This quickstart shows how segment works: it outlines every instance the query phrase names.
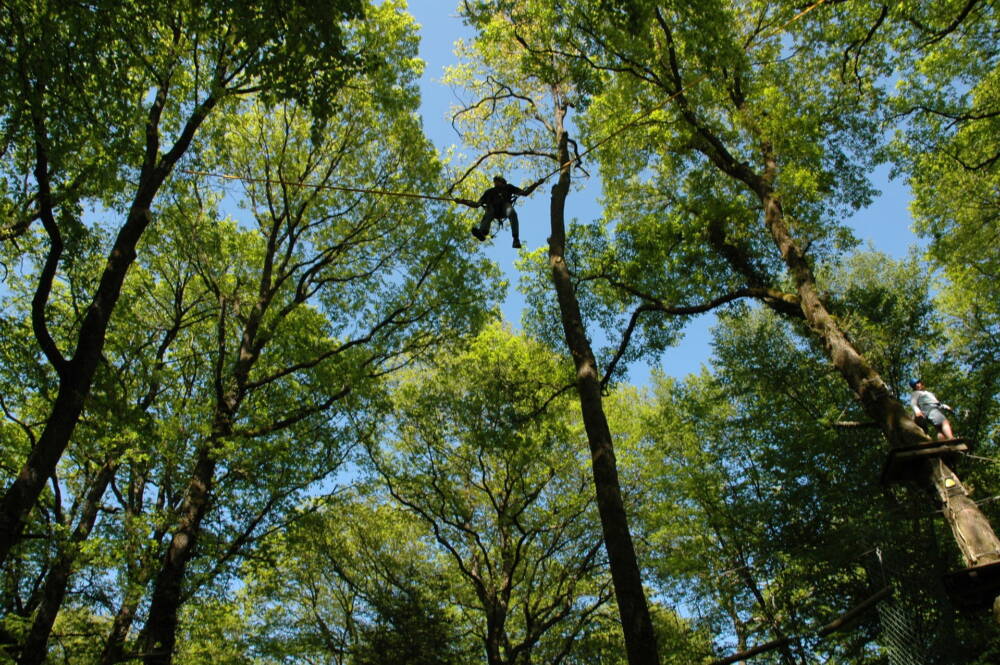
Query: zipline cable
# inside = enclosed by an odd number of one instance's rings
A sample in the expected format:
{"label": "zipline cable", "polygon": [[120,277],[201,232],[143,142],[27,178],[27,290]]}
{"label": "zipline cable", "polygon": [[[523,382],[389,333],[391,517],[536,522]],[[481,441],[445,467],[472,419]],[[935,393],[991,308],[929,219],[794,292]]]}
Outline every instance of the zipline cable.
{"label": "zipline cable", "polygon": [[455,197],[445,197],[407,192],[400,192],[370,188],[362,188],[339,185],[299,182],[288,181],[283,179],[263,178],[228,174],[188,169],[178,169],[182,172],[192,175],[247,182],[319,189],[342,191],[390,196],[406,198],[412,198],[454,202],[463,202]]}

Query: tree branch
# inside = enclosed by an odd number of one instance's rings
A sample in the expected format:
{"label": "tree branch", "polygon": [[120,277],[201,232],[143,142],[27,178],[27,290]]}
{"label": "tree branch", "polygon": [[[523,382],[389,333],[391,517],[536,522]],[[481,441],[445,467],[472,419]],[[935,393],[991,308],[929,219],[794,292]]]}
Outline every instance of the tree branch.
{"label": "tree branch", "polygon": [[519,151],[502,149],[488,151],[475,160],[471,166],[446,190],[446,196],[450,196],[457,186],[466,180],[483,162],[492,157],[500,155],[515,157],[521,157],[525,156],[534,157],[543,157],[557,162],[557,157],[553,154],[537,150],[525,150]]}

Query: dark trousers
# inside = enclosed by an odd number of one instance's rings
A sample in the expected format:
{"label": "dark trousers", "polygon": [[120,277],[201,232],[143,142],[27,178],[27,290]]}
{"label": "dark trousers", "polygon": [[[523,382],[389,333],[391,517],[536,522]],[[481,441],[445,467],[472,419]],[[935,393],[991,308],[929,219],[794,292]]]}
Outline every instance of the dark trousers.
{"label": "dark trousers", "polygon": [[502,209],[492,208],[487,208],[483,215],[478,228],[483,235],[489,235],[493,220],[501,221],[504,217],[510,220],[511,231],[513,240],[519,240],[519,227],[517,214],[512,204],[506,204]]}

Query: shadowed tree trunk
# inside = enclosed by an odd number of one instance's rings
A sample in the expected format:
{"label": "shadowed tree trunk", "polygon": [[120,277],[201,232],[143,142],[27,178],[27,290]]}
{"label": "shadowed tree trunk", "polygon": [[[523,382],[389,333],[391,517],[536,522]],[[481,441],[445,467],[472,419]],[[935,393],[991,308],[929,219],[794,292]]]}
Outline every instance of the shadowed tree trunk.
{"label": "shadowed tree trunk", "polygon": [[96,521],[101,499],[117,468],[117,463],[110,458],[101,468],[86,497],[81,516],[69,542],[64,545],[62,550],[46,576],[40,604],[37,610],[29,632],[22,645],[18,665],[39,665],[45,661],[47,644],[51,630],[63,601],[72,571],[77,558],[79,545],[86,540]]}
{"label": "shadowed tree trunk", "polygon": [[552,188],[550,214],[549,265],[558,301],[567,347],[571,354],[576,368],[576,387],[592,458],[593,475],[601,524],[630,665],[659,664],[659,659],[655,636],[622,497],[611,433],[603,406],[601,381],[596,361],[587,336],[572,278],[564,258],[566,236],[564,216],[565,202],[569,190],[572,161],[569,156],[568,137],[564,125],[566,106],[556,105],[556,137],[560,169],[558,183]]}

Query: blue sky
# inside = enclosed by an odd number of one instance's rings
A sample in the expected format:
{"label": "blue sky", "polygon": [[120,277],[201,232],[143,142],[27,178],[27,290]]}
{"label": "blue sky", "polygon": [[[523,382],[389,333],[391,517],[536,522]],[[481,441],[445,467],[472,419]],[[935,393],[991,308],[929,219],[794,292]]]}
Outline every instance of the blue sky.
{"label": "blue sky", "polygon": [[[457,61],[452,48],[455,40],[472,35],[459,18],[452,0],[409,0],[409,9],[421,27],[420,57],[427,63],[421,83],[422,105],[421,109],[425,130],[438,149],[443,151],[460,140],[448,122],[449,107],[457,102],[451,90],[440,82],[445,67]],[[888,167],[881,167],[872,174],[872,182],[882,193],[869,208],[860,211],[847,221],[863,243],[896,258],[902,258],[918,240],[912,231],[912,220],[907,207],[911,196],[905,182],[888,180]],[[691,319],[685,328],[685,337],[677,346],[663,354],[659,363],[666,374],[680,377],[698,370],[710,357],[709,331],[715,317],[709,314]],[[548,234],[548,204],[543,188],[529,199],[520,201],[518,207],[522,239],[526,248],[535,248],[543,245]],[[509,232],[505,228],[492,244],[483,246],[483,250],[505,270],[512,284],[517,284],[517,273],[514,264],[517,254],[509,247]],[[567,217],[589,220],[600,215],[597,203],[597,183],[583,194],[569,197]],[[512,288],[504,307],[504,313],[515,326],[519,325],[523,300]],[[642,383],[649,372],[647,368],[632,368],[631,380]],[[469,225],[478,220],[478,213],[472,209],[468,210]],[[479,192],[468,191],[457,195],[477,199]]]}

